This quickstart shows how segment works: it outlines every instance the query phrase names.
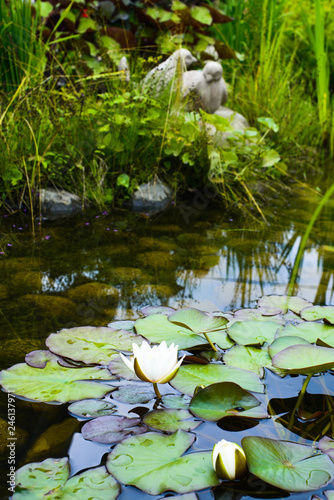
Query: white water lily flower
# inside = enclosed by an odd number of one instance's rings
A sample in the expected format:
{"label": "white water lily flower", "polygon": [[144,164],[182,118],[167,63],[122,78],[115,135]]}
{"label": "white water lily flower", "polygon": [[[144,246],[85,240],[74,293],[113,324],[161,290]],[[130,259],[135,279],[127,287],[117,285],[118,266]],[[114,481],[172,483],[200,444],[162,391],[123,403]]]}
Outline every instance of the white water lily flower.
{"label": "white water lily flower", "polygon": [[178,345],[174,346],[174,343],[167,347],[165,340],[158,346],[151,347],[145,340],[140,347],[136,344],[133,344],[133,355],[130,359],[120,354],[121,357],[125,364],[142,380],[156,384],[158,383],[163,384],[169,382],[176,374],[184,358],[184,356],[178,361],[177,357],[178,353]]}
{"label": "white water lily flower", "polygon": [[244,451],[241,447],[235,443],[230,442],[223,439],[214,445],[212,455],[212,459],[213,467],[217,475],[220,479],[233,480],[241,479],[247,474],[247,463]]}

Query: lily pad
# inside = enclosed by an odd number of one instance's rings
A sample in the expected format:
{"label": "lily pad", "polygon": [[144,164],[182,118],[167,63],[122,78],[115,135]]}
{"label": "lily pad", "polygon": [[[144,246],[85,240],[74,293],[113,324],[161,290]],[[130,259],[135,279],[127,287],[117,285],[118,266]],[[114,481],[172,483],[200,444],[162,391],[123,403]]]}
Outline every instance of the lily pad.
{"label": "lily pad", "polygon": [[106,365],[110,362],[111,358],[117,354],[119,350],[126,351],[132,351],[132,342],[141,345],[144,339],[139,336],[124,330],[115,330],[105,327],[76,327],[69,329],[64,329],[57,333],[51,334],[46,340],[46,344],[53,353],[88,364],[97,364]]}
{"label": "lily pad", "polygon": [[189,411],[181,409],[168,409],[164,410],[155,410],[148,413],[143,417],[143,421],[147,426],[151,428],[169,433],[173,433],[180,429],[184,431],[190,431],[195,429],[203,422],[193,420],[193,415]]}
{"label": "lily pad", "polygon": [[319,339],[326,343],[330,344],[332,341],[334,344],[334,328],[331,326],[319,323],[305,322],[296,326],[291,324],[287,325],[282,331],[278,332],[277,337],[292,336],[299,337],[304,339],[311,343],[315,343]]}
{"label": "lily pad", "polygon": [[236,345],[224,354],[223,359],[226,365],[233,366],[245,369],[253,372],[257,374],[260,378],[264,378],[264,367],[272,368],[271,358],[266,350],[253,347],[240,345]]}
{"label": "lily pad", "polygon": [[162,398],[161,404],[163,408],[170,409],[188,409],[189,407],[190,402],[191,398],[189,395],[184,394],[182,395],[176,394],[174,395],[163,395]]}
{"label": "lily pad", "polygon": [[89,419],[107,415],[113,414],[116,410],[114,405],[106,401],[99,399],[85,399],[73,403],[68,407],[68,411],[73,415],[80,418],[84,418]]}
{"label": "lily pad", "polygon": [[160,343],[165,340],[169,347],[173,343],[178,346],[179,349],[185,349],[202,344],[207,344],[207,340],[203,336],[195,334],[188,328],[183,327],[170,322],[165,314],[153,314],[143,319],[138,319],[135,324],[135,328],[138,334],[143,336],[154,343]]}
{"label": "lily pad", "polygon": [[143,313],[146,317],[147,316],[154,314],[163,314],[167,316],[172,315],[175,311],[175,309],[165,306],[146,306],[141,309],[142,315]]}
{"label": "lily pad", "polygon": [[275,367],[287,370],[289,370],[289,373],[295,374],[318,373],[334,367],[334,349],[325,347],[321,347],[313,345],[294,345],[286,348],[274,355],[272,359],[272,363]]}
{"label": "lily pad", "polygon": [[[50,361],[54,361],[57,362],[61,359],[62,359],[62,362],[66,364],[67,367],[70,367],[69,363],[68,363],[64,360],[55,354],[52,353],[48,350],[36,350],[31,352],[25,356],[25,362],[30,366],[37,368],[45,368],[46,364]],[[61,365],[64,366],[64,364]]]}
{"label": "lily pad", "polygon": [[124,403],[131,404],[137,403],[138,404],[144,404],[148,402],[156,397],[151,385],[146,384],[145,386],[141,385],[142,386],[134,385],[128,385],[120,387],[113,393],[113,398]]}
{"label": "lily pad", "polygon": [[51,500],[61,499],[66,500],[77,498],[81,500],[88,500],[92,498],[95,500],[115,500],[119,494],[120,490],[120,486],[112,476],[107,471],[105,467],[100,467],[93,469],[87,470],[80,474],[72,477],[68,479],[70,471],[67,458],[60,459],[48,459],[38,463],[31,463],[24,466],[16,472],[16,484],[21,486],[14,491],[13,500],[36,500],[36,498],[43,498]]}
{"label": "lily pad", "polygon": [[334,439],[332,439],[326,436],[325,436],[318,442],[318,446],[321,451],[326,454],[334,461]]}
{"label": "lily pad", "polygon": [[322,319],[331,324],[334,324],[334,306],[313,306],[307,307],[302,310],[300,314],[301,318],[307,321],[316,321]]}
{"label": "lily pad", "polygon": [[3,370],[0,374],[0,382],[5,391],[36,401],[45,402],[58,402],[62,403],[89,398],[103,397],[106,393],[111,392],[114,388],[108,385],[100,383],[96,380],[111,380],[114,378],[107,369],[103,369],[96,367],[74,368],[65,368],[54,362],[49,362],[44,369],[30,367],[24,363],[14,365],[7,370]]}
{"label": "lily pad", "polygon": [[221,316],[214,316],[213,314],[207,313],[197,309],[193,308],[185,308],[177,311],[170,315],[168,319],[172,322],[179,325],[187,327],[195,333],[206,333],[218,330],[220,330],[225,327],[228,321],[225,317]]}
{"label": "lily pad", "polygon": [[285,324],[284,319],[281,315],[281,311],[279,308],[269,307],[259,307],[252,309],[242,309],[234,311],[234,316],[235,320],[243,321],[247,320],[268,321],[268,317],[270,317],[270,321],[273,321],[281,325]]}
{"label": "lily pad", "polygon": [[228,334],[237,344],[242,345],[248,345],[268,343],[272,343],[275,337],[276,332],[280,327],[276,322],[272,321],[265,321],[249,320],[247,321],[237,321],[227,330]]}
{"label": "lily pad", "polygon": [[268,417],[267,413],[260,407],[261,403],[256,397],[233,382],[221,382],[209,386],[197,392],[191,400],[189,408],[194,415],[205,420],[212,421],[217,421],[227,416],[243,417],[246,416],[250,418],[264,418]]}
{"label": "lily pad", "polygon": [[119,355],[113,357],[108,366],[109,369],[111,373],[126,380],[130,381],[138,381],[140,380],[134,372],[127,366]]}
{"label": "lily pad", "polygon": [[117,320],[119,321],[114,321],[108,324],[107,326],[108,328],[112,328],[114,330],[120,330],[133,331],[133,329],[135,321],[131,320]]}
{"label": "lily pad", "polygon": [[279,352],[288,347],[295,345],[310,345],[310,342],[309,342],[303,338],[294,336],[283,336],[275,339],[274,341],[268,348],[269,355],[272,357]]}
{"label": "lily pad", "polygon": [[82,427],[81,432],[84,438],[91,441],[105,444],[110,443],[118,443],[130,435],[141,434],[147,431],[147,427],[137,425],[140,424],[140,419],[136,418],[131,418],[120,416],[102,416],[89,421]]}
{"label": "lily pad", "polygon": [[275,307],[281,309],[282,313],[286,313],[289,309],[297,314],[299,314],[301,310],[309,306],[313,305],[312,303],[302,298],[293,296],[281,295],[270,295],[261,297],[258,301],[258,307]]}
{"label": "lily pad", "polygon": [[201,452],[188,454],[182,457],[183,453],[189,448],[195,439],[195,435],[178,430],[175,434],[165,435],[154,432],[149,432],[143,435],[131,437],[118,444],[107,457],[107,470],[120,482],[127,485],[132,485],[152,495],[157,495],[169,490],[179,493],[186,493],[218,485],[219,481],[213,469],[211,461],[211,452]]}
{"label": "lily pad", "polygon": [[192,396],[196,387],[204,385],[205,386],[220,382],[234,382],[236,383],[246,390],[254,392],[264,392],[264,386],[257,375],[249,371],[234,367],[217,364],[210,364],[206,365],[187,365],[181,366],[175,378],[169,383],[182,393],[187,394]]}
{"label": "lily pad", "polygon": [[291,492],[306,491],[310,491],[323,487],[330,481],[334,474],[334,464],[327,455],[320,453],[316,454],[313,447],[286,441],[280,441],[262,437],[247,436],[242,439],[242,445],[246,455],[248,465],[250,472],[268,483]]}

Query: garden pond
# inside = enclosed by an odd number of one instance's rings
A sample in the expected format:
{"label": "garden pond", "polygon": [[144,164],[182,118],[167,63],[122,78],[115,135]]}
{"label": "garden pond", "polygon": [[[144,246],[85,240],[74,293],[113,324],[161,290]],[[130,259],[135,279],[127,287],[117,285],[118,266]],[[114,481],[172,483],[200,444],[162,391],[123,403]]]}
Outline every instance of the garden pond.
{"label": "garden pond", "polygon": [[[2,215],[0,230],[0,280],[1,384],[4,390],[0,392],[1,498],[11,497],[11,463],[17,469],[15,499],[61,498],[139,500],[173,497],[188,500],[233,500],[257,498],[334,499],[334,377],[334,311],[333,302],[334,274],[334,202],[330,201],[317,219],[304,250],[294,284],[291,279],[303,234],[320,199],[316,193],[300,188],[293,196],[278,199],[266,215],[268,223],[232,216],[212,206],[177,204],[166,212],[152,216],[112,210],[89,213],[61,221],[42,221],[32,234],[28,215]],[[158,386],[162,399],[157,399],[151,383],[139,380],[118,355],[132,355],[132,343],[139,345],[146,339],[153,344],[178,344],[179,356],[186,356],[174,379]],[[250,472],[240,481],[219,481],[212,466],[211,455],[214,444],[223,439],[243,445]]]}

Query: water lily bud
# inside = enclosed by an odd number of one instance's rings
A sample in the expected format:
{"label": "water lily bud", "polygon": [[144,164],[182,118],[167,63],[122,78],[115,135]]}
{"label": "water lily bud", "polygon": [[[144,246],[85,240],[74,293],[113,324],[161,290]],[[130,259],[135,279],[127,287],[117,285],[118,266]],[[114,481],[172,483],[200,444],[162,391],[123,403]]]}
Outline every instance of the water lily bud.
{"label": "water lily bud", "polygon": [[165,341],[164,341],[158,346],[151,347],[145,340],[140,347],[133,343],[133,356],[129,359],[120,354],[123,361],[141,380],[150,382],[156,384],[163,384],[168,382],[174,378],[184,358],[184,356],[178,361],[177,357],[178,353],[178,346],[173,344],[168,347]]}
{"label": "water lily bud", "polygon": [[198,385],[195,387],[194,394],[194,395],[201,390],[205,388],[205,386],[203,385]]}
{"label": "water lily bud", "polygon": [[247,463],[245,454],[242,448],[235,443],[230,442],[223,439],[213,446],[212,459],[213,467],[217,475],[220,479],[231,480],[235,480],[242,479],[247,473]]}

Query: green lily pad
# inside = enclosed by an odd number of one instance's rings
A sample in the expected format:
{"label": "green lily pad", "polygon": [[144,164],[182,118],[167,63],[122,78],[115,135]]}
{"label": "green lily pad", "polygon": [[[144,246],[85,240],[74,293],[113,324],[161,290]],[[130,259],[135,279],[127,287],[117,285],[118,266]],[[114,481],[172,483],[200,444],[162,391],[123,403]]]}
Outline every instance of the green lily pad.
{"label": "green lily pad", "polygon": [[53,353],[88,364],[97,364],[106,365],[110,362],[111,358],[117,354],[119,350],[126,351],[132,351],[132,342],[141,345],[144,339],[139,336],[124,330],[115,330],[105,327],[76,327],[69,329],[64,329],[57,333],[51,334],[46,340],[46,344]]}
{"label": "green lily pad", "polygon": [[310,345],[310,342],[301,337],[293,336],[283,336],[275,339],[274,341],[268,348],[269,355],[272,357],[279,352],[288,347],[295,345]]}
{"label": "green lily pad", "polygon": [[286,348],[274,355],[272,359],[272,363],[275,367],[287,370],[291,373],[295,374],[318,373],[334,367],[334,349],[325,347],[321,347],[313,345],[294,345]]}
{"label": "green lily pad", "polygon": [[302,310],[300,314],[301,318],[307,321],[316,321],[322,319],[331,324],[334,324],[334,306],[310,306],[312,307],[307,307]]}
{"label": "green lily pad", "polygon": [[315,455],[315,451],[313,447],[286,441],[280,441],[262,437],[247,436],[242,439],[242,445],[246,455],[248,465],[250,472],[268,483],[291,492],[306,491],[310,491],[323,487],[330,481],[334,474],[334,465],[328,456],[321,453]]}
{"label": "green lily pad", "polygon": [[236,383],[246,390],[254,392],[264,392],[264,386],[257,375],[249,371],[234,367],[218,364],[198,365],[193,364],[181,366],[175,378],[169,383],[182,393],[187,394],[192,396],[196,387],[202,385],[206,386],[220,382],[234,382]]}
{"label": "green lily pad", "polygon": [[165,340],[169,347],[173,342],[180,349],[185,349],[202,344],[207,344],[207,340],[202,336],[194,333],[189,329],[175,324],[169,321],[167,316],[163,314],[152,314],[143,319],[138,319],[135,324],[135,328],[138,334],[143,336],[154,343],[160,343]]}
{"label": "green lily pad", "polygon": [[119,321],[114,321],[108,324],[107,326],[108,328],[112,328],[114,330],[120,330],[133,331],[133,329],[135,321],[131,320],[117,320]]}
{"label": "green lily pad", "polygon": [[282,331],[278,332],[277,336],[278,338],[286,336],[290,336],[299,337],[304,339],[311,343],[315,343],[319,339],[326,343],[330,344],[332,341],[334,344],[334,328],[331,326],[319,323],[305,322],[297,325],[297,326],[290,324],[285,327]]}
{"label": "green lily pad", "polygon": [[188,454],[182,457],[183,453],[189,448],[195,439],[195,435],[178,430],[175,434],[165,435],[154,432],[149,432],[140,436],[131,437],[118,444],[107,457],[107,469],[118,481],[126,485],[132,485],[152,495],[157,495],[169,490],[179,493],[186,493],[218,485],[219,481],[213,469],[211,461],[211,452],[202,452]]}
{"label": "green lily pad", "polygon": [[131,418],[120,416],[102,416],[89,421],[82,427],[81,432],[84,439],[95,442],[107,444],[108,443],[118,443],[130,435],[142,434],[147,431],[147,428],[143,426],[138,426],[140,419],[136,418]]}
{"label": "green lily pad", "polygon": [[283,295],[270,295],[261,297],[258,301],[258,307],[276,307],[280,309],[285,314],[289,309],[297,314],[299,314],[301,310],[309,306],[313,305],[312,303],[303,299],[299,297]]}
{"label": "green lily pad", "polygon": [[245,369],[253,372],[257,374],[260,378],[264,378],[264,367],[272,368],[271,358],[266,350],[253,347],[240,345],[236,345],[224,354],[223,359],[226,365],[233,366]]}
{"label": "green lily pad", "polygon": [[167,409],[188,409],[191,398],[190,396],[185,394],[181,395],[177,394],[172,394],[168,395],[163,395],[162,398],[161,402],[161,406]]}
{"label": "green lily pad", "polygon": [[107,415],[113,414],[116,410],[114,405],[106,401],[99,399],[85,399],[72,403],[68,408],[68,410],[71,414],[80,418],[85,418],[89,419]]}
{"label": "green lily pad", "polygon": [[277,331],[280,327],[276,322],[272,321],[264,321],[250,320],[248,321],[237,321],[227,330],[228,334],[237,344],[242,345],[262,344],[266,342],[271,344],[275,337]]}
{"label": "green lily pad", "polygon": [[103,369],[96,367],[74,368],[65,368],[54,362],[48,362],[44,369],[30,367],[24,363],[14,365],[7,370],[3,370],[0,374],[0,382],[5,391],[36,401],[45,402],[59,402],[63,403],[71,401],[75,401],[87,398],[103,397],[106,393],[111,392],[114,388],[108,385],[97,382],[97,380],[111,380],[114,378],[107,369]]}
{"label": "green lily pad", "polygon": [[222,382],[213,384],[195,393],[191,401],[189,408],[194,415],[205,420],[212,421],[217,421],[227,416],[244,417],[247,412],[247,417],[252,418],[264,418],[268,417],[267,413],[260,407],[261,403],[256,397],[233,382]]}
{"label": "green lily pad", "polygon": [[181,409],[167,409],[163,410],[154,410],[148,413],[143,417],[143,421],[147,426],[151,428],[169,433],[173,433],[180,429],[184,431],[190,431],[195,429],[203,422],[193,420],[193,415],[189,411]]}
{"label": "green lily pad", "polygon": [[36,350],[31,352],[25,356],[25,362],[30,366],[37,368],[45,368],[46,364],[50,361],[54,361],[56,362],[61,361],[62,366],[70,367],[70,364],[55,354],[52,353],[48,350]]}
{"label": "green lily pad", "polygon": [[220,330],[225,327],[228,322],[226,318],[222,316],[215,316],[209,313],[204,312],[194,308],[185,308],[177,311],[170,315],[168,319],[172,322],[179,325],[184,326],[190,329],[195,333],[206,333],[218,330]]}
{"label": "green lily pad", "polygon": [[138,381],[140,380],[134,372],[127,366],[119,355],[118,355],[114,357],[113,357],[108,366],[109,369],[112,374],[122,378],[129,381]]}
{"label": "green lily pad", "polygon": [[156,396],[151,384],[141,385],[142,386],[134,385],[128,385],[119,387],[113,394],[113,398],[124,403],[131,404],[137,403],[138,404],[144,404],[155,398]]}
{"label": "green lily pad", "polygon": [[326,436],[325,436],[318,442],[318,446],[321,451],[326,454],[334,461],[334,439],[332,439]]}
{"label": "green lily pad", "polygon": [[20,486],[16,490],[13,496],[13,500],[36,500],[36,498],[44,498],[48,500],[69,500],[77,498],[81,500],[88,500],[94,498],[94,500],[115,500],[119,494],[120,490],[120,486],[112,476],[107,471],[105,467],[101,467],[87,470],[80,474],[72,477],[68,479],[70,471],[67,458],[60,459],[48,459],[38,463],[31,463],[24,466],[16,472],[16,484]]}
{"label": "green lily pad", "polygon": [[234,319],[237,321],[253,320],[262,321],[268,321],[268,319],[275,322],[280,325],[284,325],[285,322],[283,316],[281,316],[281,311],[279,308],[267,307],[259,307],[255,309],[242,309],[234,311]]}
{"label": "green lily pad", "polygon": [[143,313],[146,317],[147,316],[154,314],[163,314],[167,316],[172,315],[175,311],[175,309],[165,306],[146,306],[141,309],[142,315]]}

